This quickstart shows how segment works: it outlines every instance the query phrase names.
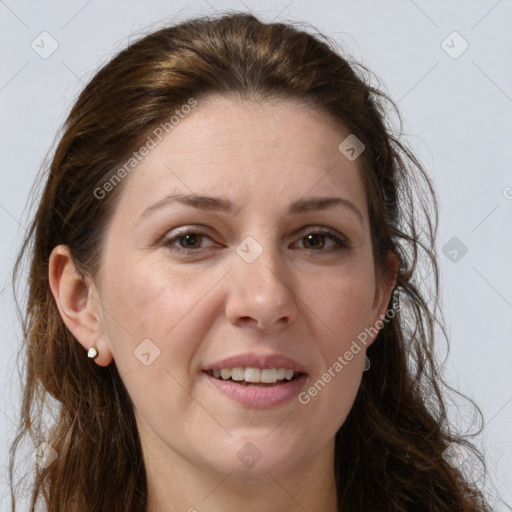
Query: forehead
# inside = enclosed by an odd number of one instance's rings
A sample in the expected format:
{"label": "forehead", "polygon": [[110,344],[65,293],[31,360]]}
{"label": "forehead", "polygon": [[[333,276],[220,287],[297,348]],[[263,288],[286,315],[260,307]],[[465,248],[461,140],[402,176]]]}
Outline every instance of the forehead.
{"label": "forehead", "polygon": [[339,155],[338,147],[342,131],[334,126],[330,118],[302,102],[293,99],[260,101],[247,100],[234,96],[210,96],[199,102],[199,106],[174,129],[164,142],[170,146],[175,154],[189,153],[188,157],[201,159],[205,154],[218,157],[236,155],[242,159],[246,153],[254,161],[257,156],[262,160],[275,153],[283,157],[283,151],[288,150],[287,159],[294,160],[303,157],[318,163]]}
{"label": "forehead", "polygon": [[287,198],[296,199],[311,191],[314,195],[332,193],[335,189],[359,203],[360,209],[365,210],[365,198],[359,161],[350,161],[339,151],[339,145],[350,133],[334,123],[330,118],[301,101],[287,100],[257,102],[236,97],[213,96],[198,101],[198,105],[159,140],[154,137],[155,145],[131,173],[121,203],[126,201],[138,203],[158,200],[166,193],[180,192],[215,195],[230,195],[235,200],[252,200],[288,204]]}

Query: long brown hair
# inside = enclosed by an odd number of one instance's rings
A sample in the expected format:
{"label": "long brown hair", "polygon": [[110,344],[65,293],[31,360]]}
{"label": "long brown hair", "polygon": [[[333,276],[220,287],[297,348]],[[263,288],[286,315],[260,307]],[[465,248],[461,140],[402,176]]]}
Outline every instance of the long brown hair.
{"label": "long brown hair", "polygon": [[[452,390],[443,380],[434,352],[435,331],[445,336],[438,305],[438,265],[436,260],[437,202],[429,176],[389,123],[392,112],[401,118],[391,99],[370,84],[371,71],[343,57],[329,38],[285,23],[263,23],[251,14],[231,13],[216,17],[191,20],[156,31],[129,45],[95,75],[74,104],[50,165],[43,169],[44,189],[15,268],[14,278],[20,277],[23,257],[29,257],[28,299],[23,315],[23,354],[26,360],[21,418],[10,461],[11,493],[14,512],[13,469],[19,442],[29,434],[35,447],[50,447],[59,455],[50,465],[34,464],[30,500],[31,512],[42,498],[51,512],[140,512],[146,508],[147,484],[140,442],[130,399],[114,362],[105,368],[92,363],[61,320],[49,286],[48,273],[49,254],[56,245],[67,244],[81,276],[96,275],[104,231],[123,186],[123,181],[101,199],[94,193],[153,131],[193,97],[199,101],[210,94],[236,95],[257,100],[290,98],[302,100],[358,137],[366,147],[360,159],[367,192],[375,268],[385,273],[388,250],[399,254],[398,286],[400,311],[385,324],[367,353],[373,365],[365,373],[354,405],[335,437],[335,470],[339,511],[475,512],[489,510],[482,492],[462,470],[444,460],[447,448],[464,447],[485,473],[485,464],[479,451],[464,437],[455,433],[448,421],[443,387]],[[426,275],[419,275],[419,263],[425,264]],[[46,406],[55,417],[42,417]]]}

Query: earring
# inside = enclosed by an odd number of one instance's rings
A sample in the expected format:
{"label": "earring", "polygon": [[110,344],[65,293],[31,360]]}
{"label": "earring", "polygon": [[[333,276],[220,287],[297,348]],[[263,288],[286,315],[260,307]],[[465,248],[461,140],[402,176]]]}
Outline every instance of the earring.
{"label": "earring", "polygon": [[367,371],[369,370],[371,365],[370,364],[370,359],[367,357],[369,356],[365,356],[365,361],[364,370],[362,371]]}
{"label": "earring", "polygon": [[97,348],[93,346],[93,347],[90,348],[87,355],[89,356],[87,357],[93,359],[98,355],[98,351]]}
{"label": "earring", "polygon": [[398,309],[399,303],[399,298],[400,290],[397,286],[393,291],[391,295],[391,301],[390,307],[388,310],[387,314],[391,311]]}

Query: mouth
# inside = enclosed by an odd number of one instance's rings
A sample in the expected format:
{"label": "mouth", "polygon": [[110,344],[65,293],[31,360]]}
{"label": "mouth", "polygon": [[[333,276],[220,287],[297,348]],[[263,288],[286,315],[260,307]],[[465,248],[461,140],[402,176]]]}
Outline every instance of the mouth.
{"label": "mouth", "polygon": [[[247,368],[240,367],[230,369],[214,370],[210,369],[201,371],[207,382],[218,392],[240,405],[251,408],[266,409],[282,406],[296,398],[306,385],[308,381],[308,374],[283,368]],[[264,382],[269,379],[273,382]]]}
{"label": "mouth", "polygon": [[240,386],[257,388],[272,387],[282,385],[295,380],[306,374],[302,372],[295,372],[294,370],[285,368],[266,368],[244,367],[237,367],[233,368],[225,368],[221,370],[202,370],[209,376],[221,381],[225,381],[240,385]]}

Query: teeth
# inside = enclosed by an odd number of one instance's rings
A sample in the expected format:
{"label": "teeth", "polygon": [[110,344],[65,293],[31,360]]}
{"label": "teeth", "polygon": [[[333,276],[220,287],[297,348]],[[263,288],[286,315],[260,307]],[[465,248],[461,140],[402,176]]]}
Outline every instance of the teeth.
{"label": "teeth", "polygon": [[240,381],[244,380],[244,369],[240,367],[236,367],[236,368],[231,369],[231,376],[232,380],[236,381]]}
{"label": "teeth", "polygon": [[226,380],[230,378],[235,381],[244,381],[250,383],[274,383],[280,380],[292,380],[295,373],[293,369],[279,368],[266,368],[262,369],[253,367],[236,367],[231,369],[213,370],[212,372],[214,377]]}
{"label": "teeth", "polygon": [[268,383],[273,383],[277,381],[278,370],[274,368],[270,368],[272,369],[262,369],[261,372],[261,376],[260,378],[261,382]]}
{"label": "teeth", "polygon": [[254,383],[261,382],[261,370],[258,368],[254,368],[248,367],[246,368],[245,369],[244,376],[244,380],[247,382],[252,382]]}

